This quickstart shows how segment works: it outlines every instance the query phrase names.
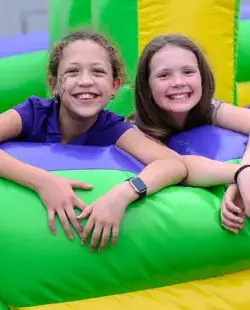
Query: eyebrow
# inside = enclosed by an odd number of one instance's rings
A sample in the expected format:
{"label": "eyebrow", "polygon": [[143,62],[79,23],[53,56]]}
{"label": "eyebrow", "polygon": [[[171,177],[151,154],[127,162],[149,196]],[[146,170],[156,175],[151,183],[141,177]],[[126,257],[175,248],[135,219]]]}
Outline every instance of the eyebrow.
{"label": "eyebrow", "polygon": [[93,65],[104,65],[104,63],[100,63],[97,62],[93,63],[91,64]]}
{"label": "eyebrow", "polygon": [[[190,65],[181,66],[180,69],[186,69],[195,68],[198,66],[195,64],[188,64]],[[158,70],[159,71],[165,71],[163,70],[168,71],[172,71],[175,69],[171,68],[169,68],[165,67]]]}
{"label": "eyebrow", "polygon": [[[94,62],[96,63],[92,63],[91,65],[105,65],[102,63]],[[73,65],[79,65],[79,63],[77,62],[71,62],[68,64]]]}
{"label": "eyebrow", "polygon": [[182,66],[181,68],[183,69],[196,67],[199,65],[195,64],[190,64],[188,65]]}

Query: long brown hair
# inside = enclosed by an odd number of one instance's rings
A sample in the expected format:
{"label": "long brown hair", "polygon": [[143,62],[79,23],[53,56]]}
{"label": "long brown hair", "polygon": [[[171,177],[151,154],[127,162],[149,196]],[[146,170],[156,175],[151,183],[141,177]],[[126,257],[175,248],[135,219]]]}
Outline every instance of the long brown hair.
{"label": "long brown hair", "polygon": [[180,130],[187,129],[207,123],[211,123],[212,119],[213,108],[211,103],[215,89],[215,84],[213,75],[207,61],[199,48],[196,44],[186,37],[181,35],[167,35],[154,38],[144,49],[139,60],[135,84],[135,115],[129,119],[134,119],[135,123],[139,129],[148,135],[153,137],[163,142],[174,132],[180,131],[174,120],[168,112],[161,109],[157,106],[153,98],[149,83],[149,78],[150,72],[149,67],[152,57],[162,48],[168,45],[179,47],[193,52],[197,59],[202,81],[202,95],[200,100],[196,106],[190,111],[183,127]]}

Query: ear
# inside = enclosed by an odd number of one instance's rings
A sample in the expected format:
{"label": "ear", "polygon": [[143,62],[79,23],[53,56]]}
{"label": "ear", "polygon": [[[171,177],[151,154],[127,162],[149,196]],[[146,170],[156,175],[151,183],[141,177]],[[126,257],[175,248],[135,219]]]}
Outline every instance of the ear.
{"label": "ear", "polygon": [[119,77],[113,80],[113,93],[115,94],[121,85],[121,80]]}
{"label": "ear", "polygon": [[48,79],[48,83],[52,93],[53,93],[53,95],[57,94],[57,79],[54,77],[53,76],[49,76]]}

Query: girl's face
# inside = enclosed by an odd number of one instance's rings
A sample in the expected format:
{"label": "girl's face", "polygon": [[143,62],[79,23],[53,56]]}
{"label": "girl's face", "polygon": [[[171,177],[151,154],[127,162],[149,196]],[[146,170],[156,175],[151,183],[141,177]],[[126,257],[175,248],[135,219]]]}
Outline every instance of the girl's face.
{"label": "girl's face", "polygon": [[200,101],[202,94],[202,82],[197,60],[196,56],[191,51],[175,46],[168,45],[162,48],[153,56],[149,65],[150,76],[149,77],[149,85],[155,102],[158,107],[170,113],[174,118],[178,118],[178,116],[182,115],[186,116],[191,109]]}
{"label": "girl's face", "polygon": [[62,56],[58,69],[58,76],[55,89],[61,99],[61,107],[73,116],[79,118],[89,118],[96,117],[101,110],[106,106],[109,101],[112,94],[114,94],[119,86],[119,81],[113,81],[112,68],[107,51],[97,43],[90,40],[79,40],[69,44],[63,49]]}

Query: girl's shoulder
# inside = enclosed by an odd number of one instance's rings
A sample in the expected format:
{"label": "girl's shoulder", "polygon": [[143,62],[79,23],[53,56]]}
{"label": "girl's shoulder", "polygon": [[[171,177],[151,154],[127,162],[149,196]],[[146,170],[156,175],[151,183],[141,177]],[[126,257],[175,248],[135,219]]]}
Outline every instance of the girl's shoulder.
{"label": "girl's shoulder", "polygon": [[57,123],[57,107],[56,103],[54,99],[42,98],[36,96],[32,96],[27,98],[24,102],[12,108],[18,113],[21,119],[22,123],[22,131],[20,137],[25,138],[30,138],[33,133],[38,133],[45,128],[44,124],[52,124],[53,129]]}
{"label": "girl's shoulder", "polygon": [[34,111],[36,111],[49,110],[50,108],[55,106],[55,102],[53,97],[52,99],[46,98],[41,98],[37,96],[29,96],[24,102],[13,107],[13,109],[19,111],[17,112],[21,112],[24,110],[30,109]]}

